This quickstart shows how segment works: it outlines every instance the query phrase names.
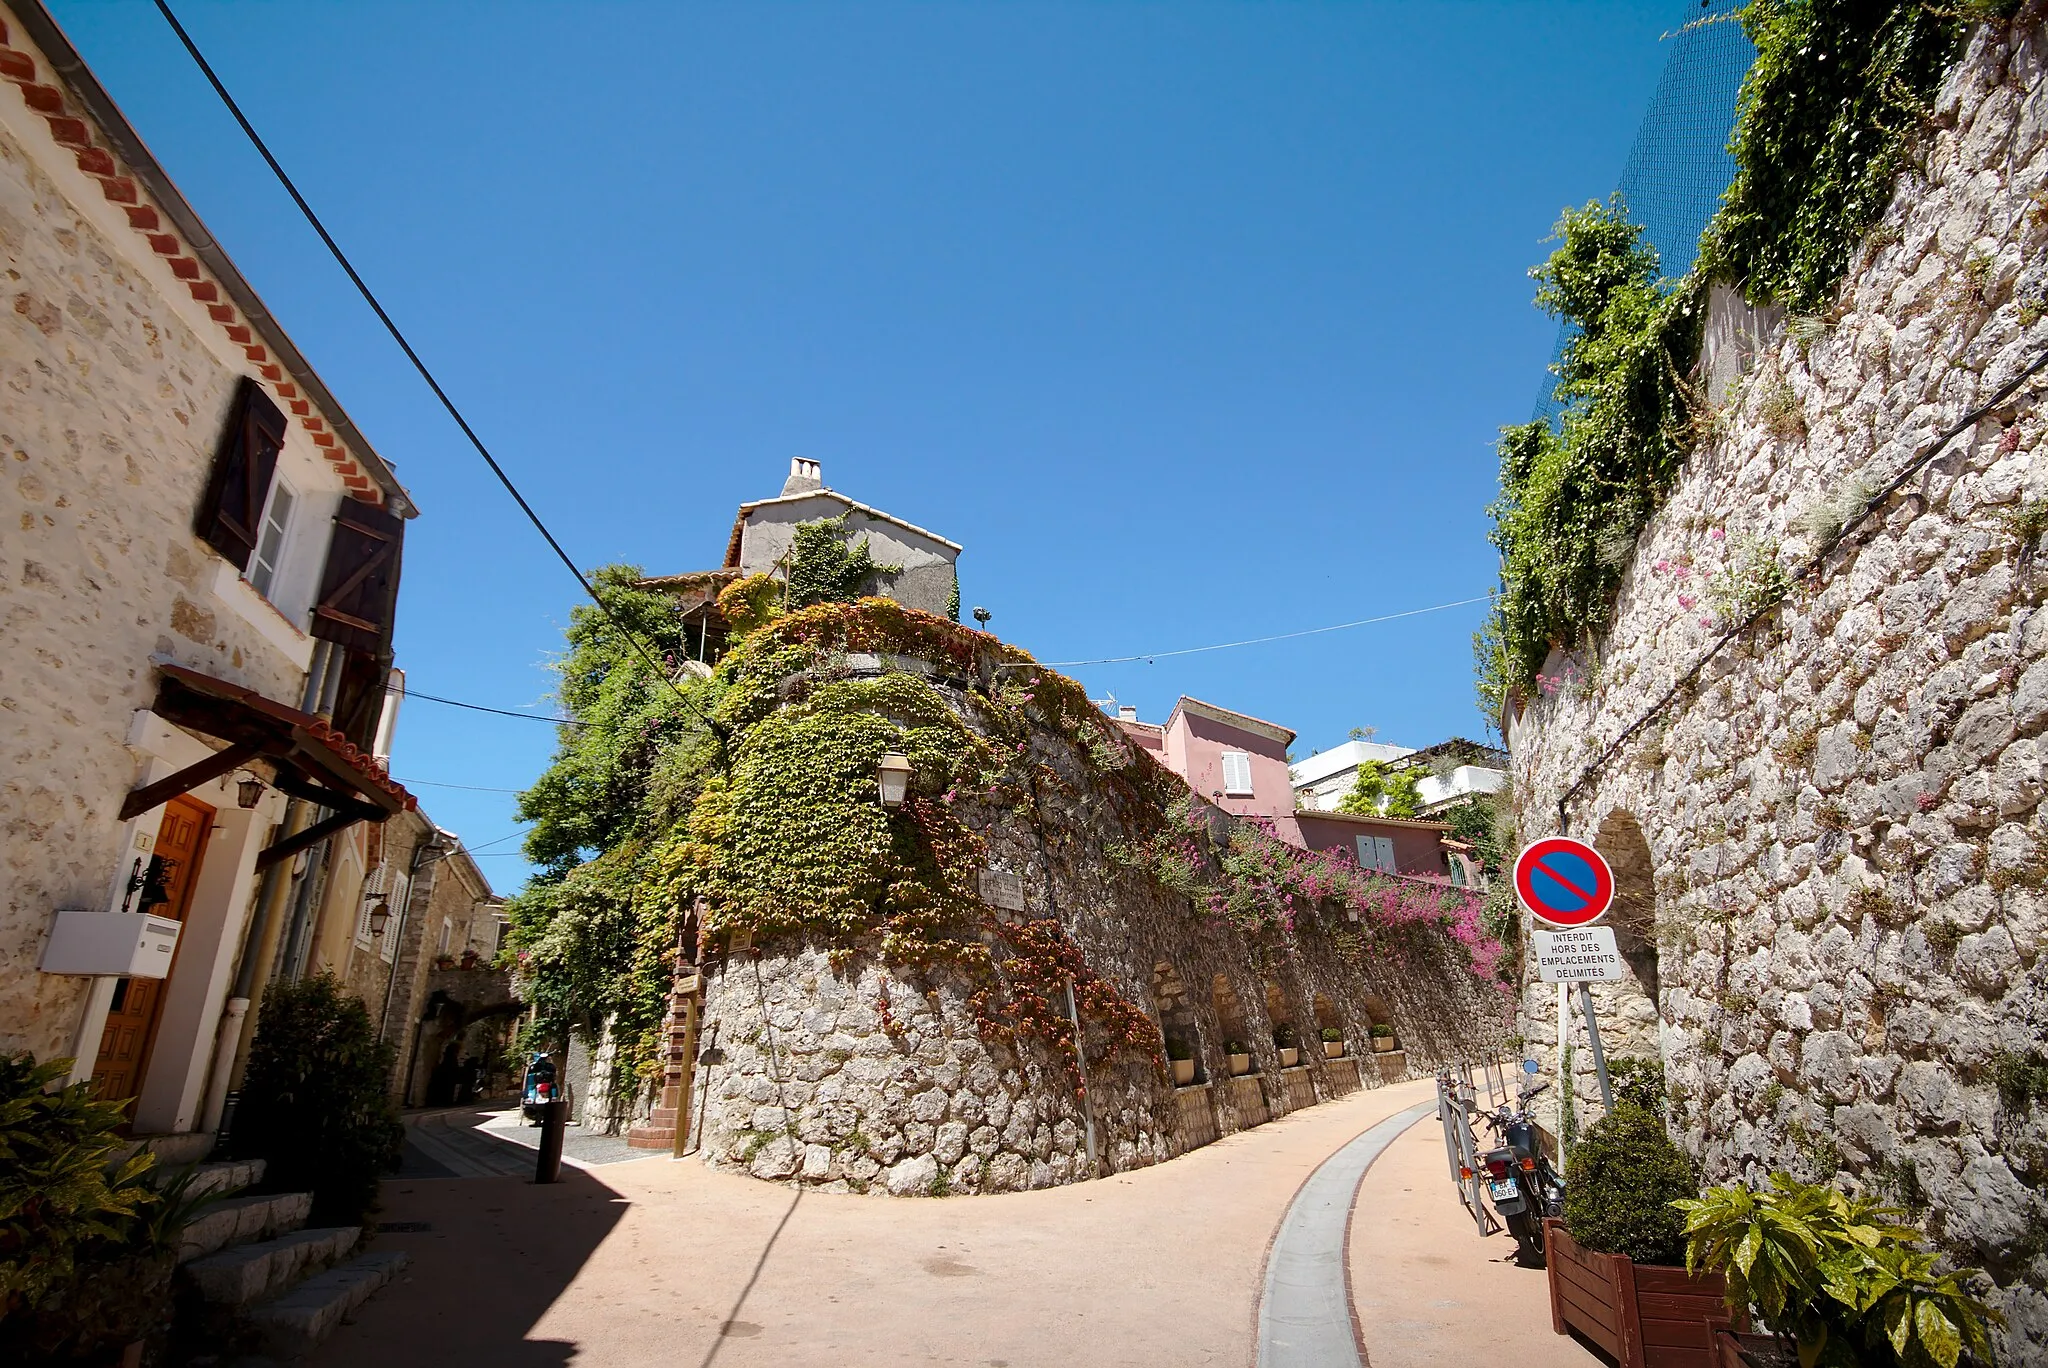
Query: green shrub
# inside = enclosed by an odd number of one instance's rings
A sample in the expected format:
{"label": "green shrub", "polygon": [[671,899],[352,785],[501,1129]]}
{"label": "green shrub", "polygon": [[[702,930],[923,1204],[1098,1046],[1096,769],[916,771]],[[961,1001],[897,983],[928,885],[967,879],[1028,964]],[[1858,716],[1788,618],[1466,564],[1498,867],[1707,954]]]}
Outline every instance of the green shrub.
{"label": "green shrub", "polygon": [[374,1204],[380,1174],[397,1167],[404,1130],[385,1091],[395,1052],[389,1044],[377,1041],[363,1002],[342,990],[332,977],[324,975],[297,983],[274,985],[265,997],[230,1141],[237,1156],[266,1160],[265,1185],[279,1191],[311,1191],[314,1199],[310,1220],[313,1225],[355,1225]]}
{"label": "green shrub", "polygon": [[1661,1117],[1641,1107],[1618,1099],[1615,1108],[1589,1128],[1571,1152],[1563,1219],[1572,1238],[1587,1249],[1626,1256],[1644,1264],[1677,1264],[1685,1252],[1684,1219],[1673,1202],[1697,1198],[1699,1191],[1692,1163],[1667,1137]]}
{"label": "green shrub", "polygon": [[160,1331],[168,1318],[175,1246],[185,1224],[208,1198],[190,1198],[191,1170],[158,1188],[154,1156],[144,1152],[114,1163],[125,1141],[117,1134],[127,1103],[92,1100],[90,1083],[61,1086],[72,1061],[60,1059],[41,1064],[24,1054],[0,1058],[0,1361],[11,1364],[72,1363],[108,1357],[122,1346]]}
{"label": "green shrub", "polygon": [[1336,1027],[1325,1027],[1320,1030],[1320,1039],[1326,1043],[1336,1043],[1341,1044],[1343,1040],[1343,1033],[1341,1029]]}
{"label": "green shrub", "polygon": [[1395,1028],[1389,1023],[1375,1023],[1370,1028],[1369,1032],[1370,1036],[1376,1039],[1392,1039],[1395,1034]]}
{"label": "green shrub", "polygon": [[1181,1037],[1168,1035],[1165,1040],[1165,1051],[1169,1060],[1184,1061],[1194,1058],[1191,1044]]}

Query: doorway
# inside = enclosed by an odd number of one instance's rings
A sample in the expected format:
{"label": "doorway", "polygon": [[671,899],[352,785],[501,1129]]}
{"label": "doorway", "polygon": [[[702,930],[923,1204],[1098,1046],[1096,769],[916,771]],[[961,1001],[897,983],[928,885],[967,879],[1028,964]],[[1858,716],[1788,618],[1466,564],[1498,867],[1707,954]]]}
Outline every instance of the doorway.
{"label": "doorway", "polygon": [[[93,1072],[94,1095],[107,1100],[128,1100],[138,1095],[162,1009],[166,978],[121,977],[116,983]],[[151,864],[158,868],[167,901],[156,908],[155,915],[183,922],[188,914],[215,808],[181,795],[166,803]]]}

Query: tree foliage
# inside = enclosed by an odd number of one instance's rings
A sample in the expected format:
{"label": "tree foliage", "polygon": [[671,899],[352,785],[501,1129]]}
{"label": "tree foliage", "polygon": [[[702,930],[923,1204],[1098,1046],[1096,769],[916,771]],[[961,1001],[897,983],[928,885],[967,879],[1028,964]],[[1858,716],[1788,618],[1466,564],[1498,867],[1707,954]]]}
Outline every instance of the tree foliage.
{"label": "tree foliage", "polygon": [[1362,815],[1381,815],[1400,818],[1412,818],[1420,812],[1419,775],[1411,769],[1392,767],[1380,760],[1367,760],[1359,764],[1353,786],[1338,803],[1336,811]]}
{"label": "tree foliage", "polygon": [[1678,1264],[1685,1250],[1684,1219],[1673,1202],[1698,1197],[1698,1184],[1691,1161],[1671,1142],[1658,1115],[1619,1097],[1613,1110],[1592,1125],[1569,1153],[1570,1175],[1566,1188],[1563,1218],[1572,1238],[1587,1249],[1622,1255],[1645,1264]]}

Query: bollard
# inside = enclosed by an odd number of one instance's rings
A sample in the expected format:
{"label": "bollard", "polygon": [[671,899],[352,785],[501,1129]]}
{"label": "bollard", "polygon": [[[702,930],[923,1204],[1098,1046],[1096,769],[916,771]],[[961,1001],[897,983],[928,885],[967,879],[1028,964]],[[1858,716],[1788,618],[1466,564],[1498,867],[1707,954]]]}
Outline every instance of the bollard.
{"label": "bollard", "polygon": [[544,1110],[534,1180],[535,1184],[551,1184],[559,1181],[567,1115],[566,1108],[560,1097],[552,1097],[544,1105]]}

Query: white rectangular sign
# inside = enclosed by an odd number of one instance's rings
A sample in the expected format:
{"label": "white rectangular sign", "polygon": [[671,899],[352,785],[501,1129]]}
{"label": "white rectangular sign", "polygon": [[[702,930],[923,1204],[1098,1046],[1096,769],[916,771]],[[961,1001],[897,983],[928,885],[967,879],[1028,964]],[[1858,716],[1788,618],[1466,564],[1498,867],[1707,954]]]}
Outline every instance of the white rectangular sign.
{"label": "white rectangular sign", "polygon": [[1600,982],[1620,981],[1626,977],[1625,966],[1618,952],[1614,930],[1608,926],[1547,931],[1536,928],[1531,933],[1541,979],[1545,983]]}

